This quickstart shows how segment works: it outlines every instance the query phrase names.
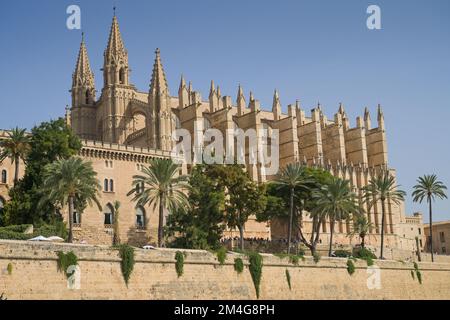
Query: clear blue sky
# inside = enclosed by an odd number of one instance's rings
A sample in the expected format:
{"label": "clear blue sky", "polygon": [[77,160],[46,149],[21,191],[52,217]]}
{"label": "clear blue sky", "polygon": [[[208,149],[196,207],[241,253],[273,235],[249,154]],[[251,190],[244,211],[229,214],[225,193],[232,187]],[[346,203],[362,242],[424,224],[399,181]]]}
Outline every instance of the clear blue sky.
{"label": "clear blue sky", "polygon": [[[408,193],[407,214],[420,209],[426,213],[426,206],[412,203],[410,195],[417,176],[427,173],[435,173],[450,186],[450,146],[450,0],[412,0],[270,1],[253,0],[241,1],[147,1],[129,0],[63,1],[59,0],[31,1],[15,0],[2,3],[0,11],[0,128],[8,129],[16,125],[29,128],[42,121],[64,115],[64,106],[70,103],[71,80],[82,31],[66,29],[66,7],[72,3],[81,6],[82,29],[85,33],[89,56],[96,78],[97,90],[101,89],[102,78],[100,70],[112,16],[112,8],[115,2],[122,34],[129,53],[132,82],[142,91],[148,90],[155,48],[159,46],[172,94],[176,94],[181,72],[207,98],[211,78],[221,87],[222,94],[235,96],[238,83],[242,83],[247,96],[250,89],[266,108],[270,108],[274,88],[278,88],[283,107],[299,98],[304,108],[309,110],[320,101],[329,118],[336,112],[339,102],[343,102],[354,126],[356,115],[362,115],[364,106],[369,106],[374,120],[377,103],[383,104],[386,121],[390,165],[397,169],[399,182]],[[370,3],[380,5],[382,15],[382,30],[372,31],[366,28],[366,9]],[[450,201],[437,201],[435,208],[435,220],[450,219]]]}

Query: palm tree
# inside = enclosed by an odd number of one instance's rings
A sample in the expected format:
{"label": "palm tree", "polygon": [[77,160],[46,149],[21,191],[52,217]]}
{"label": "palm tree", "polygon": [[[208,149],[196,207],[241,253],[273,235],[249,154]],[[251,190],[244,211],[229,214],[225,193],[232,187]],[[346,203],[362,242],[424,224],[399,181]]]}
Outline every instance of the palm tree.
{"label": "palm tree", "polygon": [[437,176],[433,174],[434,175],[425,175],[417,179],[417,183],[414,187],[413,186],[414,190],[412,194],[414,202],[422,203],[425,198],[428,203],[429,207],[429,214],[430,236],[430,243],[431,257],[433,263],[434,261],[433,251],[432,230],[432,203],[436,197],[440,199],[448,198],[444,190],[448,189],[442,182],[437,180]]}
{"label": "palm tree", "polygon": [[380,259],[384,259],[383,255],[384,239],[385,216],[386,206],[386,201],[392,202],[398,205],[405,199],[406,193],[402,190],[398,189],[399,187],[396,183],[395,178],[386,170],[382,169],[378,174],[378,175],[370,180],[368,185],[362,188],[364,193],[364,200],[368,205],[369,211],[372,206],[375,206],[380,200],[381,204],[382,213],[381,230],[381,240]]}
{"label": "palm tree", "polygon": [[307,176],[305,172],[305,167],[299,163],[291,163],[287,165],[287,166],[280,170],[274,183],[278,185],[280,189],[283,188],[288,188],[290,193],[289,215],[288,232],[288,246],[287,251],[290,255],[292,232],[294,210],[294,194],[296,190],[301,190],[308,191],[311,181]]}
{"label": "palm tree", "polygon": [[369,222],[367,216],[363,213],[365,212],[361,212],[354,216],[353,226],[353,230],[349,233],[350,238],[356,235],[360,237],[361,243],[360,243],[362,248],[365,248],[365,238],[373,227],[373,223]]}
{"label": "palm tree", "polygon": [[100,185],[96,177],[96,173],[93,169],[91,162],[84,162],[81,158],[75,157],[57,160],[45,166],[43,172],[43,176],[42,197],[39,203],[40,206],[47,201],[55,205],[62,207],[68,205],[69,219],[69,230],[68,241],[70,244],[73,240],[73,215],[75,207],[80,207],[86,202],[92,205],[92,202],[95,202],[101,211],[101,206],[97,198],[100,189]]}
{"label": "palm tree", "polygon": [[153,209],[159,204],[158,246],[161,247],[163,244],[164,210],[166,209],[170,212],[174,212],[176,209],[189,206],[188,199],[186,193],[189,188],[187,181],[187,176],[179,175],[179,165],[175,163],[170,159],[163,159],[157,158],[151,160],[149,166],[142,169],[142,175],[134,175],[132,185],[133,187],[127,196],[133,195],[133,201],[137,201],[138,206],[153,205]]}
{"label": "palm tree", "polygon": [[120,241],[119,228],[119,210],[121,205],[120,201],[115,200],[113,204],[114,212],[114,216],[113,235],[113,245],[115,246],[120,244],[121,240]]}
{"label": "palm tree", "polygon": [[11,158],[11,162],[15,164],[14,185],[17,183],[19,175],[19,170],[20,160],[24,160],[30,148],[29,138],[26,134],[24,129],[20,129],[17,127],[8,132],[8,137],[7,139],[0,141],[0,149],[2,149],[0,152],[0,163],[7,158]]}
{"label": "palm tree", "polygon": [[315,202],[315,206],[312,211],[312,215],[317,214],[321,217],[328,217],[330,220],[330,232],[329,255],[330,257],[332,253],[333,238],[335,222],[350,218],[352,214],[359,212],[359,209],[356,202],[356,195],[352,192],[349,181],[334,177],[329,184],[324,185],[320,190],[313,193],[313,199]]}

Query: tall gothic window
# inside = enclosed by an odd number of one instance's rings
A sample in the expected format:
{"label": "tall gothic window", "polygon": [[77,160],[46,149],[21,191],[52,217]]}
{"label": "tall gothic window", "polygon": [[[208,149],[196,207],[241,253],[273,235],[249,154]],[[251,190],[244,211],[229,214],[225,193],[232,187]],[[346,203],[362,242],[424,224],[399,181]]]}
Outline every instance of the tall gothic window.
{"label": "tall gothic window", "polygon": [[6,184],[7,182],[7,172],[6,170],[2,170],[1,175],[1,183]]}
{"label": "tall gothic window", "polygon": [[109,184],[108,179],[104,179],[104,192],[108,192],[109,190]]}
{"label": "tall gothic window", "polygon": [[140,206],[136,208],[136,227],[141,229],[145,228],[145,209]]}
{"label": "tall gothic window", "polygon": [[110,192],[114,192],[114,183],[113,179],[110,179],[109,182],[109,190]]}
{"label": "tall gothic window", "polygon": [[81,222],[81,215],[76,211],[74,211],[73,214],[73,223],[76,224],[80,224]]}
{"label": "tall gothic window", "polygon": [[120,84],[124,84],[125,82],[125,72],[124,68],[121,68],[119,72],[119,82]]}
{"label": "tall gothic window", "polygon": [[107,204],[104,210],[104,224],[107,228],[108,227],[112,225],[114,220],[113,219],[114,212],[113,208],[111,204]]}

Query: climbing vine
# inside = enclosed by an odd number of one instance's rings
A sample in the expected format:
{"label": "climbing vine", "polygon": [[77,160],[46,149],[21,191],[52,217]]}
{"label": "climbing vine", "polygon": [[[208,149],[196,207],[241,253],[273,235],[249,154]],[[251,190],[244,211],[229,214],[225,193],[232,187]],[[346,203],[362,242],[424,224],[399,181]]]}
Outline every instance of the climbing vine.
{"label": "climbing vine", "polygon": [[352,275],[355,271],[355,266],[352,260],[350,259],[348,259],[347,262],[347,270],[350,275]]}
{"label": "climbing vine", "polygon": [[291,277],[288,269],[285,270],[286,278],[287,282],[290,290],[292,290],[291,285]]}
{"label": "climbing vine", "polygon": [[414,269],[417,279],[420,284],[422,284],[422,276],[417,263],[415,261],[414,263]]}
{"label": "climbing vine", "polygon": [[177,251],[175,255],[175,259],[176,261],[175,266],[178,277],[180,277],[183,275],[184,271],[184,253],[180,251]]}
{"label": "climbing vine", "polygon": [[216,253],[218,261],[222,266],[225,262],[227,254],[227,249],[224,247],[220,247],[222,248],[218,249]]}
{"label": "climbing vine", "polygon": [[13,266],[12,263],[8,263],[7,268],[8,275],[11,275],[13,270]]}
{"label": "climbing vine", "polygon": [[57,261],[58,271],[63,272],[66,276],[68,278],[73,274],[69,273],[68,274],[68,270],[69,266],[74,266],[78,265],[78,259],[74,252],[70,251],[67,253],[61,252],[63,251],[58,251],[57,253],[58,259]]}
{"label": "climbing vine", "polygon": [[243,260],[240,258],[236,258],[234,261],[234,270],[239,274],[243,272],[244,266]]}
{"label": "climbing vine", "polygon": [[132,272],[134,268],[135,261],[135,257],[134,248],[126,244],[121,244],[123,245],[119,245],[119,255],[121,259],[121,269],[124,280],[128,288],[128,283]]}
{"label": "climbing vine", "polygon": [[262,256],[258,253],[257,252],[253,252],[248,254],[249,260],[249,269],[255,287],[256,293],[257,298],[259,298],[260,292],[260,284],[262,273],[263,260]]}

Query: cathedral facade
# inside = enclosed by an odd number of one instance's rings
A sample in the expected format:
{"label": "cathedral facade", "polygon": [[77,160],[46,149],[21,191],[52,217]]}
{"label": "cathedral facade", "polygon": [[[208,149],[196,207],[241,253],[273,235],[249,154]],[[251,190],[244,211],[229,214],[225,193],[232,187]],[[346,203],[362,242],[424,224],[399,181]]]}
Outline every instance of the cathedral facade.
{"label": "cathedral facade", "polygon": [[[224,135],[224,145],[228,139],[236,139],[228,133],[238,129],[246,130],[253,129],[257,136],[266,135],[266,146],[271,144],[272,131],[277,131],[277,162],[280,168],[292,162],[301,162],[309,166],[322,167],[336,176],[350,180],[356,193],[381,170],[389,170],[395,176],[395,170],[389,167],[384,117],[381,105],[377,108],[374,122],[367,107],[362,117],[356,118],[356,126],[352,127],[343,105],[339,105],[333,119],[327,119],[320,105],[314,106],[307,115],[298,100],[287,106],[287,114],[283,113],[278,92],[274,91],[272,111],[262,109],[259,101],[250,93],[248,101],[240,84],[235,99],[222,94],[220,88],[212,81],[207,101],[181,76],[177,95],[170,94],[159,49],[156,49],[149,90],[141,93],[131,82],[128,54],[119,29],[118,19],[114,15],[104,56],[103,73],[103,87],[98,96],[84,38],[81,43],[75,69],[72,78],[71,107],[66,109],[66,120],[73,130],[84,142],[79,155],[92,162],[103,187],[101,201],[105,207],[102,213],[92,206],[81,215],[74,215],[76,241],[98,244],[111,244],[114,209],[111,204],[118,199],[122,204],[119,217],[121,239],[138,244],[154,243],[157,236],[157,213],[151,208],[136,207],[127,194],[131,187],[132,176],[139,173],[140,168],[154,157],[181,157],[173,153],[174,146],[173,131],[182,129],[193,137],[199,136],[208,129],[215,128]],[[385,243],[390,247],[413,248],[415,243],[414,239],[403,237],[403,229],[408,227],[403,205],[388,203],[385,230],[386,234]],[[286,237],[286,225],[275,221],[269,224],[257,222],[252,216],[245,227],[245,237],[273,239]],[[366,210],[373,227],[366,242],[377,246],[381,227],[381,211],[379,205]],[[274,174],[266,174],[265,165],[247,163],[247,170],[254,181],[262,183],[273,178]],[[347,237],[350,225],[340,222],[336,227],[336,243],[358,242]],[[329,223],[324,222],[321,239],[323,243],[327,243],[329,232]],[[188,173],[192,165],[184,163],[180,173]],[[7,196],[0,183],[0,199],[6,202]],[[245,146],[245,160],[249,160],[250,146]],[[307,219],[303,224],[307,234],[311,227]],[[199,147],[193,143],[190,153]],[[227,230],[226,236],[234,235],[232,230]]]}

